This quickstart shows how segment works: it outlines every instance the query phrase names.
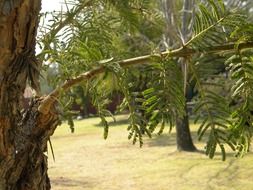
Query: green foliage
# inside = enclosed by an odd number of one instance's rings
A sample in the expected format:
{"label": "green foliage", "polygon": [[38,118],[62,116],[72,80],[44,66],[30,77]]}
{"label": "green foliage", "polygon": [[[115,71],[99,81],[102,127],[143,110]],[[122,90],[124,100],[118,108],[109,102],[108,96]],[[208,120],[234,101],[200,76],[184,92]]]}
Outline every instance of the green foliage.
{"label": "green foliage", "polygon": [[143,103],[143,106],[146,112],[149,117],[149,129],[152,133],[160,122],[161,123],[161,127],[158,133],[161,134],[163,130],[166,123],[170,123],[170,127],[172,127],[176,116],[180,117],[184,116],[185,100],[183,89],[183,78],[182,74],[181,69],[178,65],[174,60],[168,58],[163,60],[158,60],[158,62],[153,64],[149,67],[148,67],[146,72],[150,73],[150,80],[148,84],[148,88],[142,92],[145,100]]}
{"label": "green foliage", "polygon": [[59,108],[61,111],[60,110],[61,115],[61,119],[64,120],[66,120],[69,126],[72,133],[74,133],[74,124],[73,117],[77,115],[78,113],[74,111],[72,111],[72,105],[74,100],[73,97],[69,96],[67,96],[63,97],[63,98],[59,100]]}
{"label": "green foliage", "polygon": [[218,1],[212,0],[208,0],[206,5],[202,3],[198,5],[198,10],[195,15],[193,27],[193,32],[194,32],[193,36],[184,46],[189,46],[195,49],[203,49],[217,45],[220,45],[230,41],[229,35],[235,28],[240,27],[244,24],[246,19],[245,15],[239,13],[237,9],[229,10],[226,9],[223,1],[219,0]]}
{"label": "green foliage", "polygon": [[129,116],[128,121],[129,119],[129,125],[127,129],[129,133],[128,139],[132,139],[134,145],[138,139],[140,147],[141,147],[143,143],[142,136],[142,131],[145,131],[151,138],[151,134],[147,129],[145,124],[146,122],[142,116],[140,115],[139,111],[143,109],[143,107],[137,104],[138,100],[138,95],[140,95],[140,92],[132,91],[131,90],[133,86],[133,81],[129,82],[129,71],[130,70],[121,68],[119,64],[115,64],[111,65],[107,65],[107,69],[110,69],[117,78],[117,79],[120,89],[123,93],[125,97],[120,107],[123,109],[127,108],[129,111]]}
{"label": "green foliage", "polygon": [[251,51],[247,51],[245,52],[239,52],[236,54],[231,56],[226,62],[231,73],[231,77],[234,82],[232,89],[232,96],[233,100],[237,102],[237,105],[234,107],[232,115],[233,119],[233,123],[230,128],[231,132],[231,139],[233,144],[238,152],[238,155],[242,155],[249,151],[249,147],[251,138],[253,133],[252,120],[253,106],[252,108],[253,86],[253,75],[252,58]]}
{"label": "green foliage", "polygon": [[[222,153],[223,161],[225,158],[225,144],[228,144],[233,150],[237,150],[239,156],[248,151],[252,130],[251,126],[252,122],[251,118],[250,107],[252,100],[250,101],[252,84],[250,75],[251,71],[251,59],[241,55],[240,50],[238,55],[225,54],[221,47],[219,55],[210,55],[202,54],[199,59],[194,57],[193,61],[189,65],[192,78],[196,84],[196,88],[199,93],[195,109],[196,117],[196,123],[200,117],[202,120],[198,132],[200,140],[207,132],[208,138],[206,148],[206,153],[212,159],[215,153],[218,145]],[[247,24],[245,15],[240,13],[235,9],[226,9],[223,1],[217,1],[209,0],[207,4],[199,4],[198,11],[195,16],[193,28],[194,32],[193,37],[184,45],[202,52],[208,51],[210,47],[221,46],[226,43],[237,41],[239,43],[251,40],[250,28]],[[210,83],[207,79],[211,77],[216,73],[209,68],[208,63],[219,66],[226,58],[227,71],[231,77],[233,82],[233,88],[225,90],[226,83],[230,83],[230,78],[220,77],[224,82],[212,80]],[[231,101],[236,102],[236,106],[230,106]],[[239,45],[234,48],[239,48]]]}
{"label": "green foliage", "polygon": [[[143,130],[149,137],[160,124],[159,134],[163,133],[164,127],[168,122],[172,128],[176,117],[182,117],[185,113],[185,87],[187,83],[187,74],[182,72],[181,59],[168,57],[164,58],[158,57],[151,60],[148,66],[129,68],[122,68],[116,61],[123,58],[140,55],[156,51],[162,34],[164,21],[162,21],[161,12],[157,11],[158,4],[153,1],[145,0],[128,0],[124,1],[106,0],[107,1],[98,0],[94,1],[73,1],[74,6],[65,13],[53,13],[53,21],[50,27],[52,31],[48,33],[43,33],[39,37],[43,51],[39,54],[43,59],[57,64],[57,71],[54,75],[54,83],[60,83],[93,68],[102,66],[106,72],[87,82],[83,87],[91,97],[93,104],[97,107],[98,113],[104,126],[104,138],[108,137],[108,124],[105,117],[113,115],[105,109],[110,101],[108,97],[113,89],[121,90],[125,97],[120,109],[129,109],[129,139],[132,139],[134,144],[139,140],[140,146],[143,144],[142,135]],[[252,60],[252,51],[248,49],[242,51],[240,43],[253,41],[252,24],[248,23],[246,14],[235,8],[227,8],[223,0],[206,0],[198,4],[192,18],[193,29],[191,38],[183,44],[182,50],[193,54],[181,55],[185,61],[185,70],[189,69],[189,77],[193,83],[198,94],[195,110],[196,115],[196,122],[200,119],[201,123],[198,132],[200,140],[204,135],[208,135],[206,153],[210,158],[214,157],[217,147],[221,150],[223,159],[225,159],[225,144],[229,145],[239,156],[248,151],[253,131],[252,122],[253,73]],[[145,85],[140,85],[140,77],[145,74]],[[234,49],[227,50],[227,45],[235,44]],[[221,72],[225,72],[226,67],[227,76],[217,75]],[[67,105],[68,97],[62,104]],[[68,116],[72,126],[72,117]],[[177,29],[175,29],[172,36],[174,37]],[[178,43],[171,47],[178,47]],[[110,83],[114,84],[112,89]],[[211,51],[216,53],[211,55]],[[235,101],[235,105],[230,104]]]}
{"label": "green foliage", "polygon": [[[106,117],[112,117],[114,120],[115,122],[115,119],[111,112],[110,111],[106,109],[106,107],[110,102],[110,100],[108,98],[108,94],[110,93],[108,90],[108,88],[104,88],[104,86],[98,84],[102,82],[102,80],[96,80],[95,83],[97,83],[96,85],[92,84],[92,85],[89,89],[89,94],[93,95],[92,96],[92,104],[97,108],[98,116],[100,117],[101,121],[101,123],[104,127],[104,139],[107,139],[108,135],[109,127]],[[100,88],[97,88],[97,86],[100,86]]]}
{"label": "green foliage", "polygon": [[[231,110],[229,106],[231,99],[228,95],[229,95],[230,86],[228,81],[227,74],[223,72],[225,71],[224,57],[219,55],[214,55],[210,55],[202,56],[193,60],[189,63],[189,67],[191,75],[191,80],[195,81],[195,88],[198,92],[198,95],[195,99],[196,104],[194,110],[194,114],[196,115],[194,123],[196,123],[200,121],[200,125],[198,131],[199,140],[201,140],[205,134],[208,138],[206,147],[206,154],[211,158],[213,158],[218,145],[222,153],[222,159],[225,160],[225,150],[224,145],[227,144],[231,146],[231,142],[230,144],[229,139],[228,127],[232,125],[231,116]],[[220,71],[224,74],[219,75]]]}

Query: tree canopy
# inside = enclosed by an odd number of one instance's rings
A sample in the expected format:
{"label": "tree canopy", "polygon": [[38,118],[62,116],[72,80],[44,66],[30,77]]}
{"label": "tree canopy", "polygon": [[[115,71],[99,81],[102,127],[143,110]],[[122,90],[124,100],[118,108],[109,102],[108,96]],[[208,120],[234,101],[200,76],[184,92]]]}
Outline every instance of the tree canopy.
{"label": "tree canopy", "polygon": [[[124,104],[130,109],[130,139],[132,136],[135,143],[138,137],[142,145],[141,135],[142,119],[135,110],[144,109],[146,113],[151,115],[148,127],[144,127],[149,136],[158,123],[162,123],[161,133],[166,122],[173,125],[176,115],[184,115],[184,106],[183,77],[175,58],[181,57],[186,59],[188,68],[192,74],[191,79],[196,81],[195,87],[199,93],[195,110],[197,115],[196,122],[202,118],[199,130],[199,139],[209,130],[209,138],[206,148],[206,152],[211,158],[219,145],[225,159],[225,145],[227,144],[240,155],[247,152],[252,134],[251,98],[252,80],[251,48],[253,44],[251,28],[252,24],[245,11],[232,6],[228,7],[223,1],[208,1],[198,3],[194,10],[194,17],[192,25],[192,35],[188,41],[183,40],[174,49],[170,49],[160,52],[155,45],[159,43],[163,28],[163,15],[159,8],[159,4],[152,1],[124,1],[124,3],[118,3],[114,1],[89,1],[79,2],[70,10],[59,19],[55,19],[50,31],[41,37],[43,51],[39,56],[43,55],[52,62],[57,62],[61,67],[60,79],[67,81],[47,96],[40,107],[40,111],[45,112],[60,94],[74,85],[84,81],[90,85],[99,85],[110,74],[116,76],[119,87],[125,96]],[[218,61],[217,57],[223,61],[229,74],[227,80],[232,80],[232,88],[225,94],[218,94],[206,86],[224,89],[224,85],[214,81],[208,82],[207,77],[213,75],[210,71],[210,65],[215,65]],[[141,92],[130,92],[131,86],[135,83],[127,78],[133,67],[145,64],[145,72],[152,76],[146,89]],[[123,40],[126,36],[130,39],[139,36],[141,43],[147,43],[144,47],[154,47],[140,52],[145,53],[151,53],[148,55],[126,59],[130,55],[140,55],[137,44],[137,54],[125,48]],[[95,98],[99,98],[98,104],[103,105],[102,100],[108,86],[104,86],[102,90],[93,91]],[[141,101],[141,108],[134,108],[133,101]],[[231,106],[230,101],[235,101],[237,106]],[[109,113],[104,111],[102,115],[103,119]],[[138,98],[138,93],[142,94],[142,98]],[[57,34],[60,29],[64,32]]]}

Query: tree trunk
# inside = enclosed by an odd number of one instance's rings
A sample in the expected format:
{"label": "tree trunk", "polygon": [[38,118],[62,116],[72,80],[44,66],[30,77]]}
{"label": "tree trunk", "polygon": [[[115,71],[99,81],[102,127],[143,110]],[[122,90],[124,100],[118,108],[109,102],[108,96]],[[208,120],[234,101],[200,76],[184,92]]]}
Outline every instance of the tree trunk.
{"label": "tree trunk", "polygon": [[45,115],[38,112],[38,107],[42,99],[38,98],[31,103],[29,109],[25,111],[22,110],[22,103],[23,95],[28,79],[30,80],[33,88],[38,90],[38,84],[39,68],[35,56],[36,33],[38,25],[39,13],[41,6],[41,0],[17,0],[13,1],[7,0],[0,0],[0,83],[0,190],[34,190],[41,189],[45,190],[50,189],[50,184],[47,172],[47,156],[44,154],[47,148],[47,141],[54,131],[59,121],[57,113],[53,108],[49,114]]}
{"label": "tree trunk", "polygon": [[185,68],[186,64],[184,63],[183,65],[181,62],[181,66],[185,77],[185,82],[184,80],[185,85],[184,89],[186,102],[185,103],[185,115],[181,118],[177,118],[176,120],[176,124],[177,144],[177,149],[180,151],[186,151],[193,152],[197,150],[193,143],[190,130],[189,122],[189,118],[187,106],[187,102],[190,102],[192,99],[196,94],[196,92],[194,92],[194,88],[195,84],[193,82],[191,83],[187,81],[187,72],[186,74],[187,69]]}
{"label": "tree trunk", "polygon": [[188,116],[184,116],[183,118],[178,118],[176,122],[177,140],[177,147],[178,151],[186,151],[193,152],[197,150],[193,143],[191,136],[190,130],[189,129],[189,125]]}
{"label": "tree trunk", "polygon": [[176,129],[177,149],[180,151],[186,151],[193,152],[197,150],[193,143],[191,136],[189,125],[189,120],[187,110],[186,108],[186,112],[183,118],[177,118],[176,123]]}
{"label": "tree trunk", "polygon": [[[196,148],[193,143],[189,126],[189,122],[187,106],[186,104],[188,100],[193,98],[189,98],[188,95],[189,88],[188,79],[188,66],[187,62],[188,60],[184,58],[179,61],[182,63],[180,63],[182,70],[184,78],[184,93],[186,98],[185,107],[185,115],[181,118],[177,118],[176,122],[177,140],[177,149],[180,151],[196,151]],[[182,18],[181,35],[182,33],[182,42],[184,43],[188,40],[189,36],[191,33],[188,21],[189,18],[192,18],[192,14],[191,11],[193,11],[193,6],[194,2],[192,0],[192,2],[188,0],[184,0],[183,2],[183,6],[182,11],[183,11]]]}
{"label": "tree trunk", "polygon": [[[186,0],[182,1],[182,22],[180,27],[179,23],[174,21],[177,21],[178,17],[177,18],[178,13],[175,12],[176,8],[176,1],[164,0],[163,2],[162,0],[162,5],[163,11],[165,15],[167,29],[165,33],[166,39],[165,45],[166,44],[170,47],[175,46],[176,43],[177,45],[179,40],[181,43],[185,43],[188,39],[191,33],[189,25],[189,20],[191,20],[192,16],[192,11],[194,3],[194,1]],[[196,149],[192,141],[191,134],[189,128],[189,123],[187,110],[185,107],[186,113],[185,112],[186,115],[182,118],[177,118],[176,121],[177,144],[177,147],[179,151],[195,151]],[[184,90],[186,98],[187,100],[187,83],[188,85],[187,77],[188,73],[187,68],[186,59],[182,59],[180,60],[179,61],[181,69],[182,67],[182,71],[184,78]],[[181,27],[181,34],[180,32],[181,38],[178,38],[178,33],[177,28],[178,28]]]}

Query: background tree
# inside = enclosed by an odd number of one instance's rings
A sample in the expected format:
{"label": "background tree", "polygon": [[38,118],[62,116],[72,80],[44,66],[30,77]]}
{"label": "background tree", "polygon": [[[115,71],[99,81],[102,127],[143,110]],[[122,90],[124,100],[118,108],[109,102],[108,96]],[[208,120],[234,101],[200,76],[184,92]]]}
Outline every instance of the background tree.
{"label": "background tree", "polygon": [[[180,46],[186,42],[191,37],[192,31],[192,22],[194,11],[195,1],[189,1],[185,0],[181,2],[179,1],[170,1],[166,0],[162,2],[162,6],[166,21],[166,30],[164,36],[164,45],[167,49],[171,49],[171,48]],[[185,113],[183,117],[178,117],[176,120],[177,145],[178,150],[189,151],[197,151],[193,144],[190,132],[189,123],[188,113],[187,109],[187,105],[185,102]],[[184,79],[184,87],[185,101],[188,102],[192,99],[190,92],[193,92],[192,85],[189,85],[188,75],[189,75],[187,63],[188,59],[179,59],[178,61],[182,70]]]}
{"label": "background tree", "polygon": [[[166,28],[164,33],[163,48],[172,49],[176,47],[179,47],[191,38],[193,34],[193,26],[195,12],[197,7],[198,1],[174,1],[162,0],[161,3],[162,8],[166,22]],[[189,68],[188,69],[188,64],[182,62],[192,61],[194,63],[198,62],[198,66],[197,66],[202,78],[206,80],[211,78],[211,79],[219,77],[222,80],[220,73],[225,73],[224,56],[214,55],[205,55],[204,59],[200,58],[196,59],[194,58],[189,60],[182,59],[178,59],[178,63],[182,65],[181,66],[184,78],[184,89],[186,104],[192,100],[197,94],[197,91],[195,87],[196,83]],[[179,150],[191,151],[195,151],[197,149],[193,145],[189,128],[189,119],[187,105],[186,107],[185,114],[183,118],[178,118],[176,123],[177,137],[177,145]],[[227,0],[227,5],[228,9],[232,9],[240,7],[242,12],[242,9],[245,14],[249,14],[249,7],[252,2],[246,1],[233,1]],[[210,80],[208,84],[211,84]],[[229,80],[228,78],[225,79]]]}

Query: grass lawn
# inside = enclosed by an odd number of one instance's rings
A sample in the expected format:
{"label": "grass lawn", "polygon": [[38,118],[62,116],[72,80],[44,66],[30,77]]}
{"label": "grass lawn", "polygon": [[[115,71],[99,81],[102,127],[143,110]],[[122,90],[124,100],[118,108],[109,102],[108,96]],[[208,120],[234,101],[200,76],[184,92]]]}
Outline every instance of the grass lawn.
{"label": "grass lawn", "polygon": [[[108,140],[103,140],[103,128],[99,126],[100,119],[94,118],[87,119],[80,121],[76,121],[76,130],[74,134],[70,133],[68,126],[64,124],[59,126],[51,140],[53,145],[56,161],[53,161],[51,153],[49,151],[49,173],[53,190],[210,190],[214,189],[225,190],[253,190],[253,154],[250,153],[241,159],[234,158],[232,154],[228,154],[226,162],[221,161],[219,153],[212,161],[201,153],[176,152],[175,135],[174,131],[169,135],[165,129],[163,136],[155,136],[151,139],[145,138],[143,148],[140,149],[138,145],[133,146],[127,138],[128,134],[125,121],[126,116],[117,116],[118,124],[114,124],[110,129]],[[203,150],[204,143],[196,141],[196,126],[192,125],[192,129],[194,141],[199,150]]]}

